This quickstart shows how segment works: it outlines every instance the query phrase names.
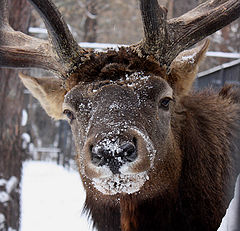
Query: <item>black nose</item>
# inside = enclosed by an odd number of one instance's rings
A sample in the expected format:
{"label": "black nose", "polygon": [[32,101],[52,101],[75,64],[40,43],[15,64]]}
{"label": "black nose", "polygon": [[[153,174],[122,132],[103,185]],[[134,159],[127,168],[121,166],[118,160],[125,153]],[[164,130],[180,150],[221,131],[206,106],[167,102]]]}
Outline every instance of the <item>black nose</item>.
{"label": "black nose", "polygon": [[120,173],[119,170],[122,165],[127,162],[133,162],[137,157],[137,153],[136,142],[132,143],[128,142],[121,145],[111,144],[113,145],[106,145],[108,146],[101,145],[91,146],[90,150],[92,163],[96,165],[97,166],[108,166],[113,173],[115,174]]}

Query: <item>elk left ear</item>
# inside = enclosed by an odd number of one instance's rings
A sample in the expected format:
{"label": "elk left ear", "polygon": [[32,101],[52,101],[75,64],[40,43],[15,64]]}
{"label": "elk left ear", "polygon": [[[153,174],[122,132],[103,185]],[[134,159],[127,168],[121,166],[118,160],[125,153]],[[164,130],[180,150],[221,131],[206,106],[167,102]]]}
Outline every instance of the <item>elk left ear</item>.
{"label": "elk left ear", "polygon": [[67,92],[62,86],[62,80],[56,78],[50,77],[43,77],[41,78],[29,76],[19,73],[19,76],[25,86],[40,103],[41,105],[49,116],[55,119],[62,119],[63,115],[62,114],[62,106],[64,99],[64,97]]}
{"label": "elk left ear", "polygon": [[186,95],[191,89],[197,73],[198,71],[199,66],[201,62],[204,58],[207,51],[210,43],[209,40],[206,40],[203,45],[201,45],[190,50],[187,50],[182,52],[175,58],[171,64],[170,68],[171,70],[171,81],[174,89],[177,95]]}

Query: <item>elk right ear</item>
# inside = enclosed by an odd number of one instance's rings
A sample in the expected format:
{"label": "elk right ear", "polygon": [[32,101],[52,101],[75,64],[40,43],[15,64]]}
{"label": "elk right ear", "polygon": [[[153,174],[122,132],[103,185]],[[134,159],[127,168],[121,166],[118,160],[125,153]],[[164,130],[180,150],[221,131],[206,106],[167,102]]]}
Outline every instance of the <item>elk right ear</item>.
{"label": "elk right ear", "polygon": [[191,89],[197,73],[198,71],[199,66],[201,62],[204,58],[210,43],[209,40],[206,40],[205,43],[192,49],[181,52],[173,61],[170,67],[172,76],[171,75],[172,80],[170,80],[177,95],[181,96],[182,95],[186,95]]}
{"label": "elk right ear", "polygon": [[64,97],[67,92],[62,86],[63,86],[63,81],[59,79],[51,77],[47,77],[39,78],[25,75],[19,72],[19,76],[25,86],[40,103],[49,116],[55,119],[62,119],[62,106],[64,99]]}

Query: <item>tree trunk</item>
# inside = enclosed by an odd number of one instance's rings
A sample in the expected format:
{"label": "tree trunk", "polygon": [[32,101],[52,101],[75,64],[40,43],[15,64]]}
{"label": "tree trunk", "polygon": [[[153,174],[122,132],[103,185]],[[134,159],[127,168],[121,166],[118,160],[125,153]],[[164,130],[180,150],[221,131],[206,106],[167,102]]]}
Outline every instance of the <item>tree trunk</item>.
{"label": "tree trunk", "polygon": [[86,12],[87,16],[84,26],[84,41],[89,42],[96,42],[97,38],[97,4],[97,0],[87,0],[86,3],[87,4],[86,8]]}
{"label": "tree trunk", "polygon": [[[0,144],[0,231],[11,230],[19,230],[19,225],[20,205],[19,207],[20,192],[19,183],[21,179],[21,172],[22,162],[25,156],[23,149],[22,151],[21,130],[21,121],[23,105],[23,86],[18,77],[17,76],[17,70],[0,69]],[[26,32],[28,28],[30,19],[30,7],[26,0],[11,0],[9,2],[10,20],[9,18],[10,23],[15,30]]]}

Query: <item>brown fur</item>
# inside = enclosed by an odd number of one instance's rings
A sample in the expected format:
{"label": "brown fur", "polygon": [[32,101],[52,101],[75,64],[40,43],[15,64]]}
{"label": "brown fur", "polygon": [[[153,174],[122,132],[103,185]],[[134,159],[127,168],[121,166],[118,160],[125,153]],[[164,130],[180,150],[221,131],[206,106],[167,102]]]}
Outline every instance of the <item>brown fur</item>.
{"label": "brown fur", "polygon": [[120,198],[120,204],[121,222],[121,229],[124,231],[137,231],[138,229],[139,222],[137,220],[138,215],[137,212],[138,212],[137,203],[135,200],[135,198],[130,195],[125,195]]}
{"label": "brown fur", "polygon": [[[234,154],[232,148],[237,146],[235,137],[239,132],[239,122],[235,123],[240,117],[240,110],[239,105],[232,103],[232,94],[226,94],[223,98],[221,94],[217,94],[210,91],[206,91],[181,98],[181,110],[177,111],[177,115],[185,118],[181,123],[181,138],[180,142],[184,157],[183,162],[183,168],[180,187],[185,198],[187,196],[191,202],[192,206],[196,206],[199,202],[199,208],[191,213],[200,220],[208,220],[210,228],[214,224],[218,224],[213,229],[217,229],[225,212],[225,210],[232,196],[234,183],[240,167],[233,159]],[[209,210],[204,209],[211,206],[211,211],[214,216],[209,216]],[[237,159],[239,159],[238,147],[235,151],[237,155]]]}

